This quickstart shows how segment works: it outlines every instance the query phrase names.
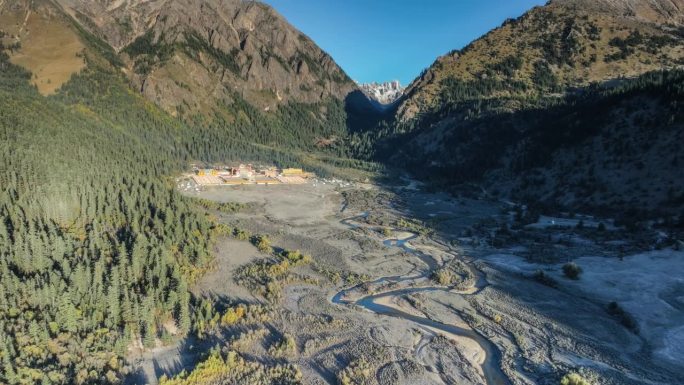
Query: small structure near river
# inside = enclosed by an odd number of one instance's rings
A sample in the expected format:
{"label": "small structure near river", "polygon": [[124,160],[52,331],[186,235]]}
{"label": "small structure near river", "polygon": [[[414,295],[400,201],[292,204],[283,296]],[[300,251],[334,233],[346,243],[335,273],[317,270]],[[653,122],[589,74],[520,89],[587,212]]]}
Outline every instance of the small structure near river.
{"label": "small structure near river", "polygon": [[288,168],[280,169],[273,166],[262,166],[256,167],[251,164],[241,164],[237,166],[217,166],[209,168],[200,168],[193,165],[193,173],[187,176],[192,178],[197,185],[204,186],[241,185],[257,184],[262,185],[285,184],[306,184],[308,179],[315,177],[315,174],[307,172],[300,168]]}

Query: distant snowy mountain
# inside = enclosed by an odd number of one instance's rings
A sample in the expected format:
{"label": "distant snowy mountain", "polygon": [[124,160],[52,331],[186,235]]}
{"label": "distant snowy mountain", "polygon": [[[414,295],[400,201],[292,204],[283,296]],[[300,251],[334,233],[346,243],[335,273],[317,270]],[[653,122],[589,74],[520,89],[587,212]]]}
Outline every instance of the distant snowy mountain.
{"label": "distant snowy mountain", "polygon": [[402,96],[405,88],[401,86],[400,81],[392,81],[390,82],[378,83],[376,82],[364,84],[358,84],[361,90],[369,97],[385,105],[393,103]]}

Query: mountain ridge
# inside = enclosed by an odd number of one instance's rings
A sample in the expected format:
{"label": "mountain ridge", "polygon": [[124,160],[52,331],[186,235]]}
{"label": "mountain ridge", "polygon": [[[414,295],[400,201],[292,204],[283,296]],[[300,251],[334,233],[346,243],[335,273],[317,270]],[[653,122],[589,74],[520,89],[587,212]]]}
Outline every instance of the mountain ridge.
{"label": "mountain ridge", "polygon": [[[368,188],[368,178],[387,176],[395,187],[406,171],[435,189],[492,199],[492,214],[507,201],[520,201],[518,226],[535,212],[599,212],[616,217],[615,225],[635,229],[647,221],[684,222],[684,151],[684,71],[679,70],[683,50],[678,1],[554,1],[504,25],[464,49],[443,56],[417,80],[397,105],[382,115],[326,53],[268,8],[253,2],[206,0],[95,1],[75,0],[0,0],[0,207],[0,382],[11,384],[120,384],[127,373],[126,359],[189,336],[202,336],[212,325],[231,323],[242,307],[224,309],[191,294],[190,287],[206,272],[215,268],[216,241],[232,234],[239,238],[250,238],[247,230],[275,231],[288,223],[269,217],[243,229],[243,220],[220,221],[213,211],[235,212],[243,205],[192,199],[181,194],[173,180],[193,163],[206,164],[259,162],[314,171],[321,178],[332,176],[364,181],[358,192],[344,196],[353,210],[386,206],[391,216],[371,214],[364,220],[381,232],[428,232],[434,224],[487,244],[511,236],[508,212],[476,222],[479,202],[445,196],[445,206],[463,213],[463,228],[440,217],[402,215],[402,200]],[[327,285],[357,285],[368,262],[354,256],[370,247],[351,233],[338,240],[339,224],[319,243],[301,235],[313,230],[309,223],[293,239],[312,249],[315,263],[305,269]],[[310,348],[330,353],[331,361],[315,361],[310,369],[332,379],[336,370],[367,372],[363,349],[369,346],[354,336],[349,345],[361,355],[353,367],[339,366],[337,343],[327,339],[337,320],[317,312],[309,320],[333,348],[309,344],[311,338],[281,344],[270,337],[255,348],[269,353],[262,366],[259,355],[251,356],[263,381],[262,367],[281,372],[289,351],[311,361]],[[522,361],[520,381],[553,382],[576,361],[549,365],[559,356],[550,350],[542,360]],[[339,266],[341,258],[320,258],[330,238],[350,253],[358,272]],[[592,299],[578,330],[563,322],[563,335],[585,330],[591,335],[593,322],[604,310]],[[529,237],[530,250],[543,245],[564,259],[566,231],[546,243],[534,232]],[[611,243],[614,254],[628,232],[601,231],[598,224],[596,243]],[[500,322],[483,316],[495,329],[512,324],[521,307],[514,301]],[[379,355],[389,359],[377,378],[401,378],[395,355]],[[318,307],[323,289],[315,288],[312,297],[302,292],[303,307]],[[260,288],[273,295],[271,280],[261,281],[261,265],[251,265]],[[267,259],[288,263],[290,252],[273,249]],[[517,356],[525,340],[512,332],[509,347]],[[340,193],[320,201],[336,215]],[[540,285],[518,271],[513,285]],[[418,195],[408,190],[406,197],[427,205],[433,194]],[[651,348],[637,350],[627,341],[639,363]],[[521,358],[538,357],[537,345],[531,345]],[[455,281],[463,272],[459,266],[446,266]],[[623,340],[628,332],[610,327],[611,336]],[[545,303],[567,294],[550,289]],[[266,235],[254,233],[253,241],[269,246]],[[618,327],[613,313],[600,317]],[[318,269],[321,261],[341,270]],[[578,350],[595,356],[583,341]],[[564,300],[556,313],[568,316]],[[202,381],[200,371],[186,378]],[[204,349],[192,342],[193,355]],[[614,373],[627,365],[604,368]],[[286,203],[295,215],[300,206]],[[570,343],[564,336],[550,342]]]}
{"label": "mountain ridge", "polygon": [[382,104],[385,108],[390,105],[391,105],[403,96],[404,89],[401,85],[399,81],[395,80],[394,81],[365,83],[357,83],[362,91],[370,98]]}
{"label": "mountain ridge", "polygon": [[112,1],[53,0],[83,28],[108,43],[122,60],[126,74],[135,88],[172,115],[185,117],[218,115],[224,120],[230,121],[235,118],[224,107],[233,103],[237,96],[264,112],[277,110],[279,106],[290,102],[312,104],[328,98],[343,101],[350,94],[359,90],[355,84],[328,54],[290,24],[271,7],[260,2],[204,0],[200,2],[183,0]]}
{"label": "mountain ridge", "polygon": [[[684,53],[681,43],[684,2],[676,0],[601,0],[596,2],[584,0],[554,0],[543,6],[535,7],[518,18],[511,19],[459,50],[455,50],[440,57],[407,87],[405,99],[400,103],[397,112],[398,121],[406,121],[445,102],[440,94],[444,88],[442,83],[451,79],[460,82],[502,81],[519,85],[525,89],[496,89],[478,97],[495,97],[557,92],[553,87],[557,85],[567,88],[588,86],[591,82],[612,80],[621,77],[634,77],[651,70],[681,66]],[[674,23],[673,25],[662,24],[663,20]],[[653,4],[660,5],[655,13]],[[635,30],[641,35],[631,35]]]}
{"label": "mountain ridge", "polygon": [[[394,110],[395,126],[385,130],[388,140],[376,148],[379,158],[411,168],[415,174],[449,188],[471,183],[485,185],[494,195],[566,209],[618,213],[631,208],[647,216],[658,216],[683,206],[675,191],[684,189],[675,148],[669,145],[681,136],[681,112],[676,101],[682,81],[680,70],[684,64],[684,30],[682,26],[684,2],[664,0],[604,0],[593,2],[582,0],[557,0],[531,10],[515,20],[509,20],[462,49],[441,56],[412,83]],[[611,147],[615,142],[632,149],[628,154]],[[605,114],[613,119],[593,119],[595,114]],[[602,167],[615,173],[598,172]],[[591,106],[592,100],[602,108]]]}

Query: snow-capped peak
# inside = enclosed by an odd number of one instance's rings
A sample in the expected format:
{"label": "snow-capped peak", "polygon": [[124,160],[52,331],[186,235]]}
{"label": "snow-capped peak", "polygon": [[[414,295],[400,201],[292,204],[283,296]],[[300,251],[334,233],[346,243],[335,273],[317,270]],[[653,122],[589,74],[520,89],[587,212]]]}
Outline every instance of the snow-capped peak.
{"label": "snow-capped peak", "polygon": [[404,90],[399,81],[395,80],[395,81],[380,83],[375,82],[363,84],[357,83],[362,91],[369,97],[377,101],[382,104],[391,104],[401,97],[403,94]]}

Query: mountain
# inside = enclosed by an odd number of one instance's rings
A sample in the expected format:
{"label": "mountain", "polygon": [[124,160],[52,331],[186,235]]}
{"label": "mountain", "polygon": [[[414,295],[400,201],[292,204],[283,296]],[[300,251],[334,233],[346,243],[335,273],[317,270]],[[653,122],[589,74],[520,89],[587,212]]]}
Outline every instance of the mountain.
{"label": "mountain", "polygon": [[[6,32],[16,38],[18,49],[12,52],[12,60],[33,72],[43,92],[49,94],[83,68],[83,61],[75,58],[83,47],[83,38],[73,30],[81,30],[111,48],[117,64],[126,75],[132,87],[170,114],[187,120],[204,121],[208,124],[231,124],[239,117],[243,102],[263,113],[276,113],[280,107],[299,105],[310,109],[323,121],[327,120],[326,111],[330,103],[336,103],[344,110],[347,96],[360,91],[333,59],[270,7],[258,2],[209,0],[97,1],[74,0],[36,1],[8,0],[3,4]],[[55,60],[45,50],[59,45],[58,55],[63,57],[63,73],[55,75],[45,68],[47,60]],[[354,107],[366,108],[371,103],[355,97]],[[45,14],[52,20],[62,18],[61,23],[48,23]]]}
{"label": "mountain", "polygon": [[333,60],[307,37],[297,30],[269,6],[259,2],[235,0],[204,0],[199,2],[189,0],[119,1],[59,0],[60,4],[86,29],[107,42],[120,53],[132,83],[148,98],[172,114],[225,114],[224,105],[230,105],[237,96],[263,111],[275,110],[280,105],[290,102],[313,104],[331,98],[342,100],[356,89],[355,85]]}
{"label": "mountain", "polygon": [[370,98],[378,102],[383,105],[391,105],[403,95],[404,89],[398,81],[391,81],[389,82],[379,83],[375,82],[371,83],[359,84],[359,88]]}
{"label": "mountain", "polygon": [[643,215],[661,215],[680,210],[684,205],[680,152],[675,144],[682,135],[682,111],[678,102],[683,81],[679,69],[684,62],[684,2],[664,0],[555,0],[542,7],[536,7],[517,19],[508,21],[467,46],[441,57],[408,87],[394,111],[394,124],[384,129],[386,139],[376,139],[376,157],[405,167],[423,178],[450,188],[472,183],[482,186],[492,195],[558,208],[623,214],[636,211]]}
{"label": "mountain", "polygon": [[646,74],[615,87],[595,87],[543,106],[461,120],[457,117],[446,118],[428,128],[397,136],[386,144],[394,163],[405,167],[419,177],[448,189],[474,185],[484,189],[492,196],[526,202],[553,211],[564,210],[590,212],[638,218],[650,218],[671,215],[684,209],[684,173],[681,165],[684,159],[678,143],[684,138],[684,110],[679,102],[684,95],[684,71],[658,72]]}
{"label": "mountain", "polygon": [[187,290],[212,264],[213,241],[226,230],[200,208],[205,204],[180,195],[169,179],[193,162],[260,161],[286,166],[301,166],[325,176],[335,170],[378,171],[378,165],[349,157],[350,153],[374,157],[448,190],[472,185],[490,194],[542,205],[629,213],[635,210],[669,214],[684,206],[682,165],[684,73],[678,70],[683,54],[681,1],[649,0],[554,1],[500,27],[464,49],[439,58],[384,115],[377,116],[377,109],[329,56],[264,3],[233,0],[0,0],[0,336],[0,383],[93,384],[122,382],[124,357],[131,350],[186,336],[210,321]]}
{"label": "mountain", "polygon": [[349,110],[372,111],[372,105],[329,57],[265,5],[252,2],[208,1],[92,1],[0,0],[0,336],[0,384],[120,384],[125,374],[124,358],[132,351],[193,333],[198,321],[189,286],[211,267],[214,241],[221,231],[197,201],[178,194],[170,177],[186,170],[190,162],[262,161],[286,167],[301,166],[325,176],[331,170],[371,168],[375,166],[344,157],[343,139],[360,119]]}
{"label": "mountain", "polygon": [[509,110],[516,109],[520,99],[541,96],[551,96],[594,83],[620,78],[634,77],[651,70],[676,67],[684,63],[684,51],[682,47],[684,2],[680,0],[555,0],[542,7],[537,7],[514,20],[510,20],[460,50],[456,50],[441,57],[406,89],[406,94],[397,111],[399,121],[408,121],[420,114],[442,110],[463,101],[499,99],[498,107]]}

